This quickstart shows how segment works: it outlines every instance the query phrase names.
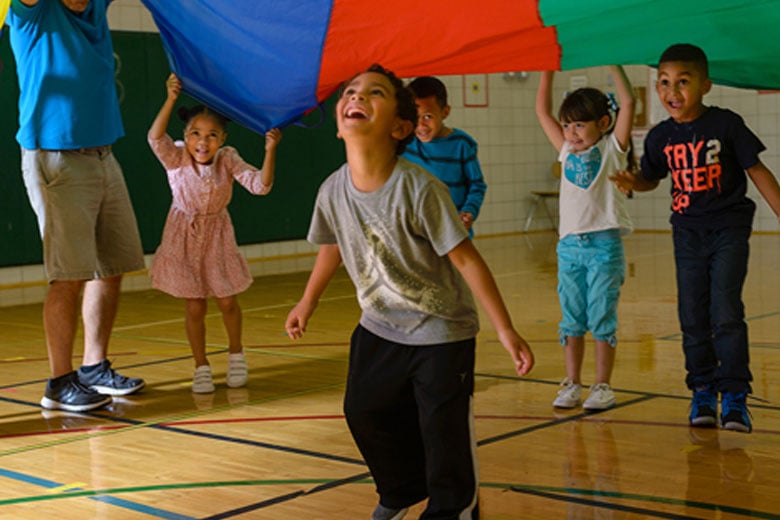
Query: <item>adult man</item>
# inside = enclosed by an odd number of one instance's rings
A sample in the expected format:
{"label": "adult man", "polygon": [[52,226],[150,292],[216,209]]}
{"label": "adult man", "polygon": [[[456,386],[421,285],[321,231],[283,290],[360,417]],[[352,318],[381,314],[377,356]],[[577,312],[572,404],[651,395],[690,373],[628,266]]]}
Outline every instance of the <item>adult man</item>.
{"label": "adult man", "polygon": [[[23,177],[43,241],[44,263],[50,284],[44,305],[43,316],[51,373],[41,405],[45,408],[82,412],[111,403],[111,395],[127,395],[144,387],[143,379],[128,378],[115,372],[106,358],[108,343],[117,310],[122,274],[145,267],[136,221],[120,167],[112,153],[110,145],[124,133],[115,89],[113,51],[106,13],[110,0],[13,0],[8,15],[11,46],[17,65],[20,92],[18,141],[21,147]],[[80,306],[84,327],[84,352],[82,366],[75,372],[71,362]]]}

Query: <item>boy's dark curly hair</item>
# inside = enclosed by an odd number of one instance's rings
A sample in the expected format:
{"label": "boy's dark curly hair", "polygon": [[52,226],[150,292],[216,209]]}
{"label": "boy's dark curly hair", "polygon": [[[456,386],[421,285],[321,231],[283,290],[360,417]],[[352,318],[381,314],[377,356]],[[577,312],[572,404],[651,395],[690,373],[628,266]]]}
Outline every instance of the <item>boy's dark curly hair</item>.
{"label": "boy's dark curly hair", "polygon": [[[343,94],[343,90],[354,78],[361,74],[369,72],[378,73],[384,75],[388,79],[395,89],[398,116],[403,120],[410,121],[415,129],[416,128],[418,119],[417,110],[412,93],[396,75],[391,71],[378,64],[373,64],[364,71],[354,76],[343,83],[338,93],[339,98]],[[413,130],[403,140],[399,141],[396,150],[397,154],[400,155],[405,151],[407,144],[411,142],[414,136]]]}
{"label": "boy's dark curly hair", "polygon": [[446,87],[442,81],[435,77],[431,76],[422,76],[415,79],[410,83],[408,87],[412,92],[416,98],[422,98],[435,97],[436,101],[440,108],[446,107],[448,103],[448,96]]}

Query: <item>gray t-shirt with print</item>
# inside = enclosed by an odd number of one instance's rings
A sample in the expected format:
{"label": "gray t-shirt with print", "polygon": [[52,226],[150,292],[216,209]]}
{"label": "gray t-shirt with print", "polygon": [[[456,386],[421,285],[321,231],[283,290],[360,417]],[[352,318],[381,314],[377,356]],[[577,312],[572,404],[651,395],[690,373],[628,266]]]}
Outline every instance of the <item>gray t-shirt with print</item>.
{"label": "gray t-shirt with print", "polygon": [[459,341],[475,337],[479,329],[476,307],[470,289],[446,254],[468,237],[450,197],[447,187],[427,171],[400,156],[388,181],[381,188],[369,193],[359,191],[353,186],[347,163],[329,176],[320,187],[307,239],[315,245],[337,244],[345,267],[355,286],[362,313],[360,324],[373,333],[387,340],[408,345],[427,345]]}

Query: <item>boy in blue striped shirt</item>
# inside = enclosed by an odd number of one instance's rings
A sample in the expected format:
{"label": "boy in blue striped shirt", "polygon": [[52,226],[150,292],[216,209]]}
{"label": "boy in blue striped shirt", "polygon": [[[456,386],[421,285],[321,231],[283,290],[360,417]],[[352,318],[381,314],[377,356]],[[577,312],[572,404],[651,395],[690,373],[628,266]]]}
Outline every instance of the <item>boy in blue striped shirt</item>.
{"label": "boy in blue striped shirt", "polygon": [[414,95],[418,113],[418,120],[413,141],[408,145],[402,157],[422,166],[446,184],[464,225],[469,232],[469,236],[473,237],[472,223],[477,219],[487,188],[477,156],[477,143],[471,136],[461,130],[448,127],[443,123],[450,113],[451,108],[448,104],[446,87],[438,78],[425,76],[414,79],[408,87]]}

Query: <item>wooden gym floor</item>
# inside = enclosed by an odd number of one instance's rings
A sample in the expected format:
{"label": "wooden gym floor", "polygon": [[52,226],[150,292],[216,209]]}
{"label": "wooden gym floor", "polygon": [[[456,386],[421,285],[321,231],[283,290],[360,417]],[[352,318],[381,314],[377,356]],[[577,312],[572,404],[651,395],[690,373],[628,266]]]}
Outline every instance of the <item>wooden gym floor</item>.
{"label": "wooden gym floor", "polygon": [[[352,285],[342,272],[329,287],[303,339],[293,343],[283,333],[285,315],[301,294],[309,272],[259,278],[241,298],[250,380],[246,388],[229,389],[223,384],[227,358],[220,316],[212,302],[207,323],[210,354],[218,390],[212,395],[192,395],[189,385],[193,367],[183,328],[183,303],[156,291],[124,293],[109,354],[117,370],[147,379],[147,388],[138,395],[116,399],[110,408],[84,414],[44,411],[38,406],[48,372],[39,305],[0,308],[0,519],[168,519],[221,518],[299,520],[326,519],[368,519],[377,500],[370,476],[346,428],[341,408],[347,364],[348,340],[358,316]],[[483,520],[575,518],[780,518],[780,279],[780,236],[767,234],[753,236],[750,269],[744,296],[750,331],[754,397],[749,402],[754,422],[752,435],[687,427],[689,395],[686,391],[675,300],[674,267],[669,233],[638,233],[625,238],[629,274],[621,296],[619,343],[613,382],[619,404],[614,409],[598,414],[554,410],[551,404],[564,373],[562,352],[557,343],[556,237],[549,232],[484,238],[475,240],[492,269],[520,332],[530,343],[536,356],[536,367],[524,380],[513,377],[510,361],[485,316],[478,340],[475,404],[481,479],[481,507]],[[589,341],[584,372],[585,384],[592,382],[593,353]],[[407,518],[417,518],[424,507],[417,505]]]}

